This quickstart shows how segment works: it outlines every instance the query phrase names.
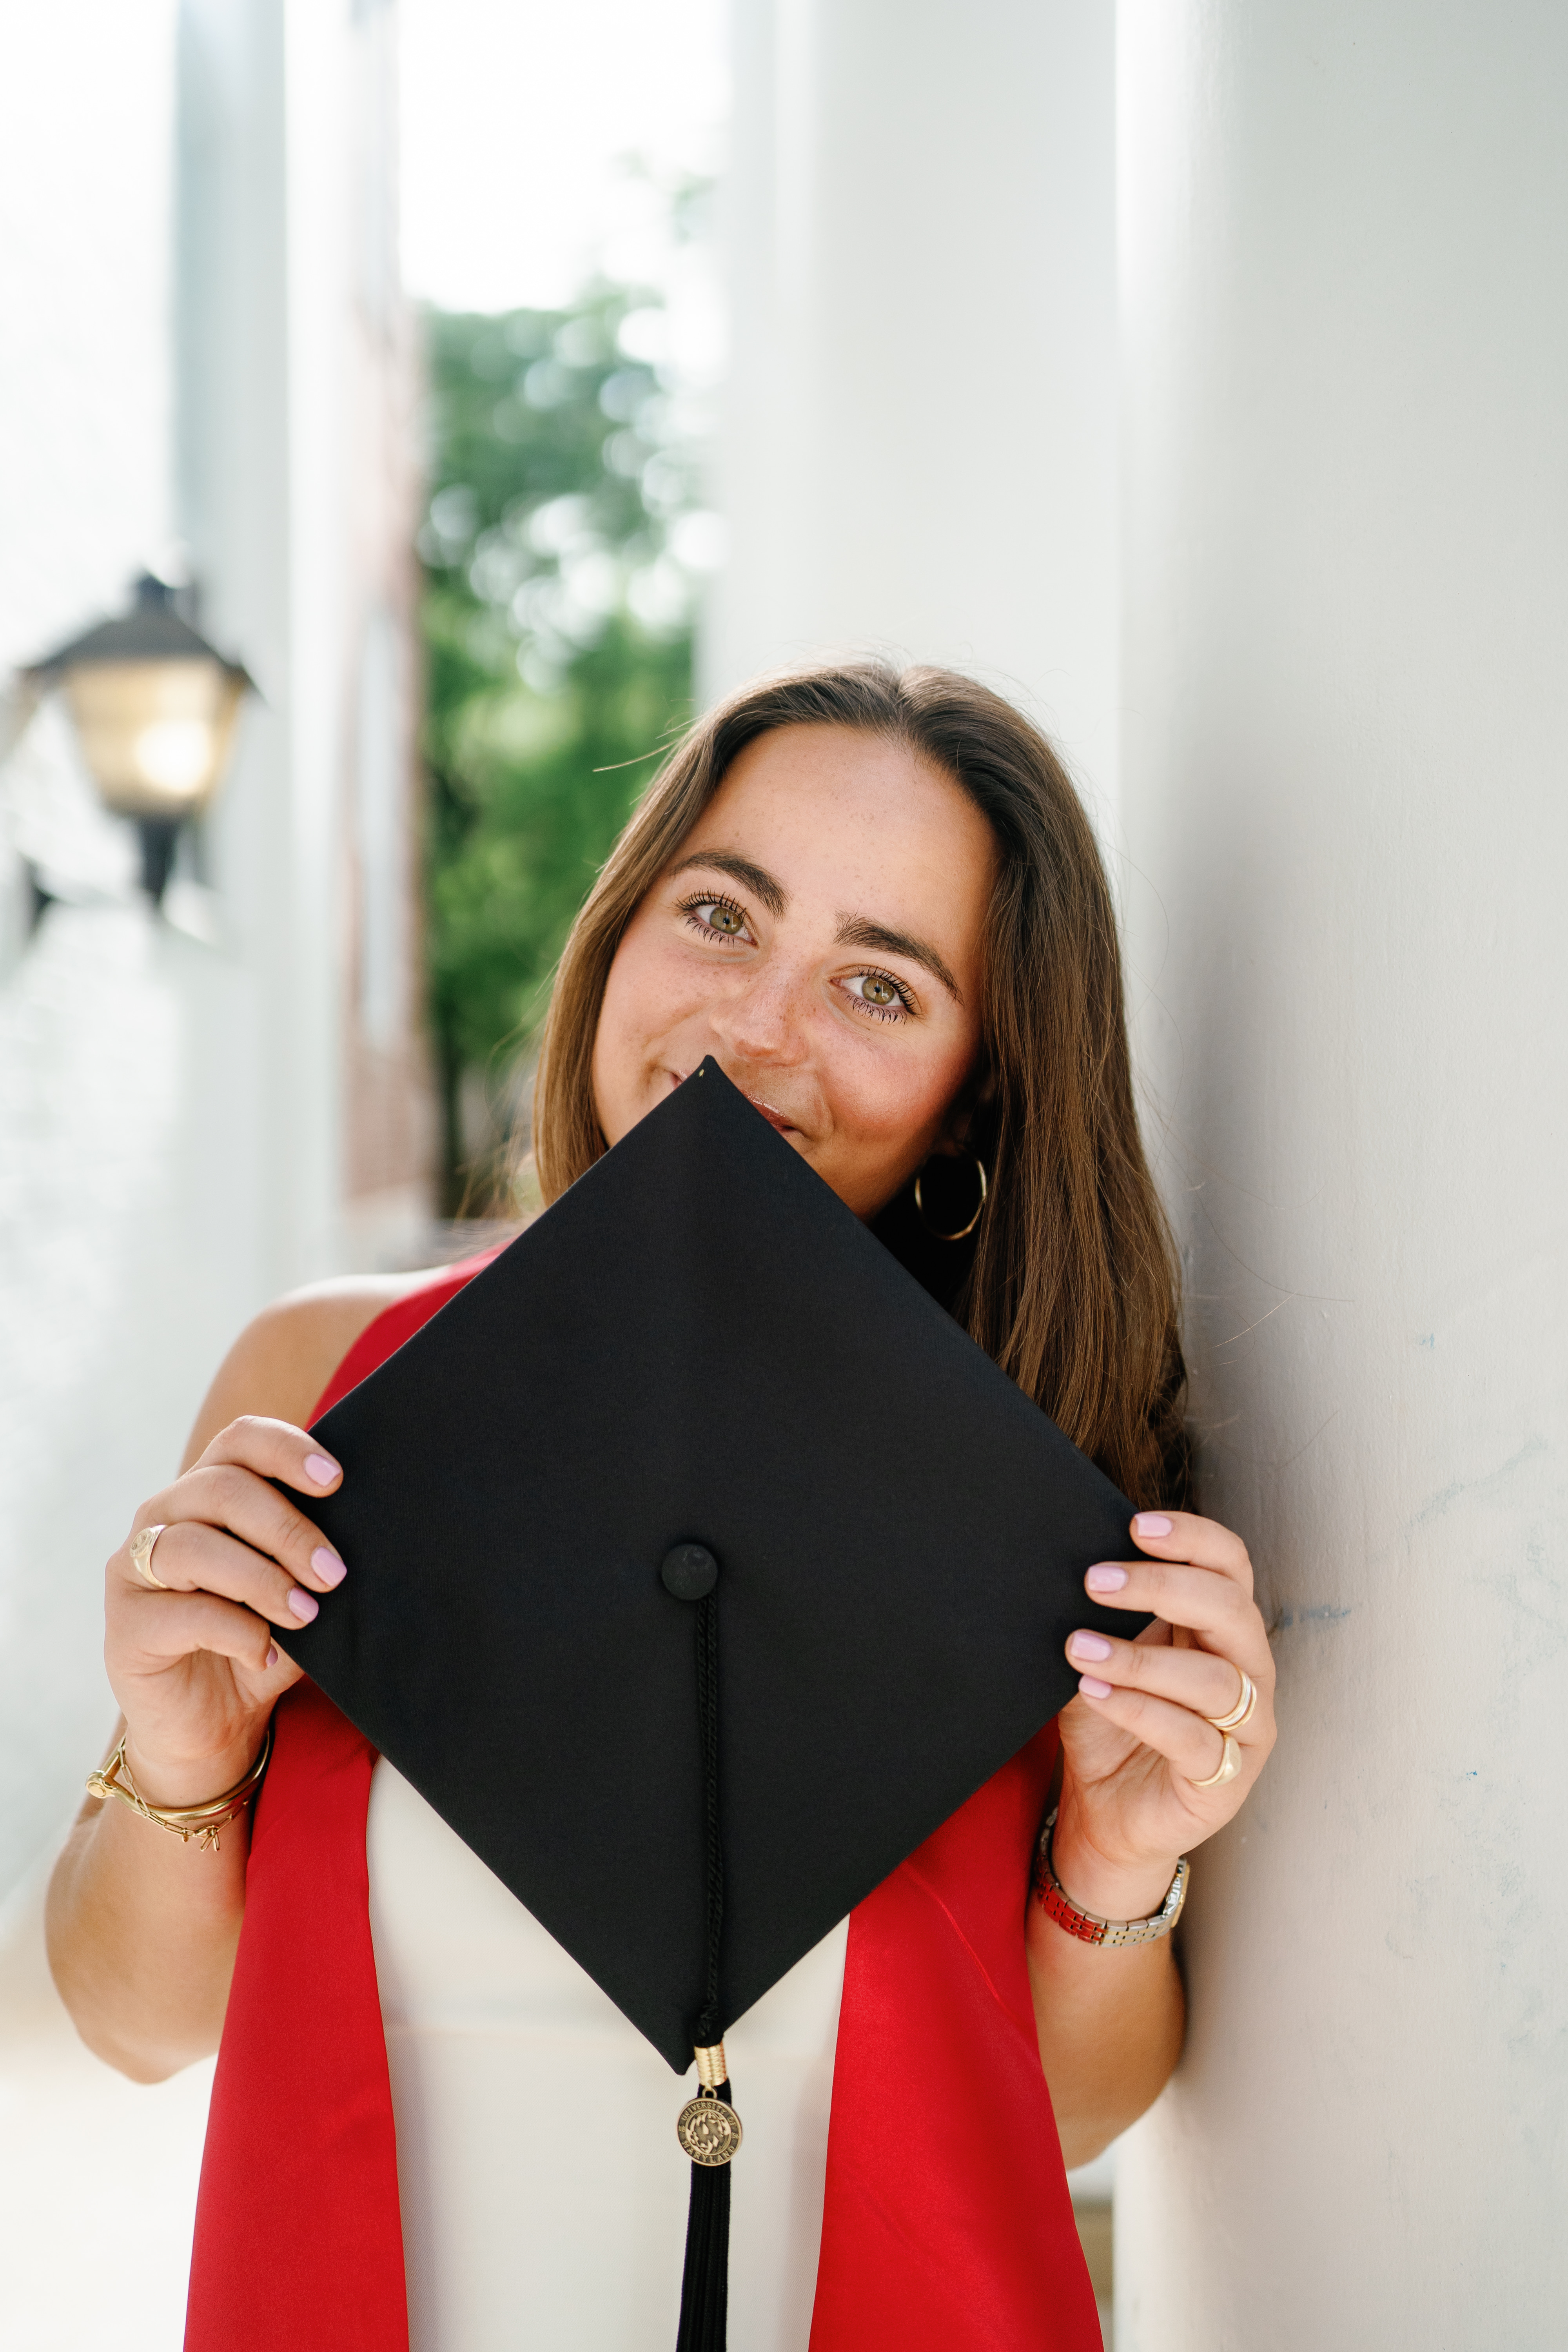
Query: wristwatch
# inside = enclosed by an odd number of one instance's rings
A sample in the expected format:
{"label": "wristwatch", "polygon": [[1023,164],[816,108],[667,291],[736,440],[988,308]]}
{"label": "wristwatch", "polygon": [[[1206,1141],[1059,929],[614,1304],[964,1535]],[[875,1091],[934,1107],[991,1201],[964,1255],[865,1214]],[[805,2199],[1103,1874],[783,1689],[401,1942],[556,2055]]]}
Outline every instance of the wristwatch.
{"label": "wristwatch", "polygon": [[1057,1924],[1082,1942],[1100,1947],[1126,1947],[1156,1941],[1170,1934],[1183,1908],[1189,1877],[1189,1859],[1181,1857],[1163,1903],[1156,1914],[1136,1921],[1111,1922],[1079,1909],[1070,1901],[1056,1877],[1052,1864],[1052,1840],[1058,1810],[1054,1807],[1045,1822],[1037,1852],[1033,1880],[1034,1890],[1043,1908]]}

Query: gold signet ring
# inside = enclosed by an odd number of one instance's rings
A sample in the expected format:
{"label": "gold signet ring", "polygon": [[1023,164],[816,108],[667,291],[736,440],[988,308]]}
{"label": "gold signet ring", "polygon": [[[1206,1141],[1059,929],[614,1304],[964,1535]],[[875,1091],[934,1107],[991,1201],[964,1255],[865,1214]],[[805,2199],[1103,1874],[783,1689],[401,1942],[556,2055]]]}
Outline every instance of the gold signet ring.
{"label": "gold signet ring", "polygon": [[158,1539],[165,1527],[160,1524],[140,1529],[131,1539],[128,1548],[131,1559],[135,1571],[149,1586],[166,1591],[173,1590],[155,1572],[152,1565],[152,1554]]}
{"label": "gold signet ring", "polygon": [[1237,1700],[1229,1712],[1222,1717],[1205,1718],[1223,1735],[1238,1730],[1249,1718],[1255,1707],[1258,1694],[1256,1685],[1246,1671],[1237,1667],[1241,1679],[1240,1692]]}
{"label": "gold signet ring", "polygon": [[1192,1780],[1191,1785],[1196,1789],[1205,1790],[1226,1784],[1239,1774],[1241,1768],[1240,1749],[1236,1740],[1228,1734],[1224,1734],[1221,1763],[1216,1770],[1206,1779]]}

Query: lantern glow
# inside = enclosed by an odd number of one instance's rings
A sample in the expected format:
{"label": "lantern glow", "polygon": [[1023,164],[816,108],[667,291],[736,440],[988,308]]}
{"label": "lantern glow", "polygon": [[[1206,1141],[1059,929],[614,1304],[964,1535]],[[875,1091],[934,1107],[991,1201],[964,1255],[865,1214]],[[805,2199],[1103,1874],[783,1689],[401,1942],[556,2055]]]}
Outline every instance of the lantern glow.
{"label": "lantern glow", "polygon": [[166,887],[179,825],[205,808],[219,786],[231,754],[240,706],[251,682],[243,667],[226,660],[174,611],[173,593],[163,582],[146,575],[137,584],[135,607],[125,618],[99,625],[34,666],[24,675],[37,691],[60,688],[87,767],[108,810],[136,824],[142,837],[143,887],[156,903]]}

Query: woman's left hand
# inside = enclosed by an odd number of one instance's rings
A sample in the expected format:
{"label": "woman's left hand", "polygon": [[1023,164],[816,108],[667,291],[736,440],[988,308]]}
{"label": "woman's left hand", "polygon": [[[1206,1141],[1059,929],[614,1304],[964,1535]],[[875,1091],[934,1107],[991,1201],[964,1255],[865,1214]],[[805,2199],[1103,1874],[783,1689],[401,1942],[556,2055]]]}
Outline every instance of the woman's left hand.
{"label": "woman's left hand", "polygon": [[[1146,1559],[1098,1564],[1085,1574],[1085,1590],[1100,1607],[1153,1616],[1154,1622],[1130,1641],[1079,1630],[1067,1642],[1067,1659],[1080,1674],[1079,1695],[1060,1714],[1064,1776],[1054,1846],[1056,1874],[1071,1899],[1101,1916],[1133,1917],[1158,1906],[1179,1858],[1231,1820],[1246,1800],[1275,1742],[1274,1667],[1261,1615],[1254,1601],[1252,1565],[1240,1538],[1214,1521],[1189,1514],[1144,1512],[1132,1519],[1131,1536]],[[1239,1772],[1227,1781],[1204,1788],[1229,1750],[1210,1718],[1230,1716],[1243,1696],[1245,1673],[1258,1688],[1251,1714],[1230,1735],[1239,1752]]]}

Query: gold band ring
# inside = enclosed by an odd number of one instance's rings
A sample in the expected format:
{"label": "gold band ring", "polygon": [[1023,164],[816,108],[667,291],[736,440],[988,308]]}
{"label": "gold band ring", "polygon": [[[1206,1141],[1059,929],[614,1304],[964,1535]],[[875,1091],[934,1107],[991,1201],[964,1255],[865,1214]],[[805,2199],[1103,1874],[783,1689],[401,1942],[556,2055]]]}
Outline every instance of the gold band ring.
{"label": "gold band ring", "polygon": [[131,1559],[136,1573],[149,1586],[166,1591],[174,1590],[154,1572],[152,1564],[152,1555],[157,1540],[165,1528],[163,1523],[141,1529],[131,1538],[128,1548]]}
{"label": "gold band ring", "polygon": [[1206,1790],[1225,1785],[1237,1777],[1241,1769],[1241,1758],[1239,1747],[1234,1738],[1226,1733],[1222,1735],[1223,1744],[1221,1763],[1216,1770],[1206,1779],[1192,1780],[1191,1784],[1194,1789]]}
{"label": "gold band ring", "polygon": [[1221,1717],[1204,1718],[1223,1735],[1238,1730],[1249,1718],[1255,1707],[1258,1695],[1256,1685],[1245,1670],[1237,1667],[1242,1680],[1238,1699],[1228,1713]]}

